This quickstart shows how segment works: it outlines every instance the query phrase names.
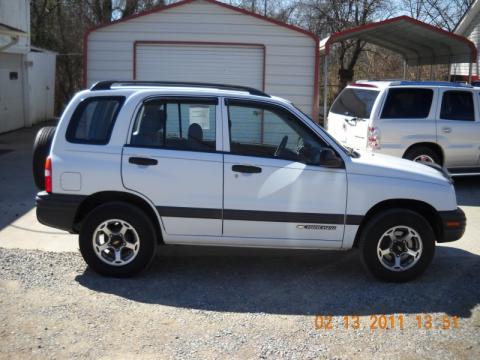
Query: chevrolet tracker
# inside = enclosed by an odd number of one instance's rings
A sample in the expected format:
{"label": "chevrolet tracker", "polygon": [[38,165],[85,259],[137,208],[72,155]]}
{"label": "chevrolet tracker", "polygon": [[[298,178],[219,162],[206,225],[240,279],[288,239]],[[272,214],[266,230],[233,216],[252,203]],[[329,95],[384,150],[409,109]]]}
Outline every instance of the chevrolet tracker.
{"label": "chevrolet tracker", "polygon": [[39,131],[34,145],[34,176],[40,191],[37,196],[37,217],[41,223],[78,234],[81,254],[90,267],[101,274],[122,277],[133,275],[146,268],[159,245],[203,245],[300,249],[346,250],[357,248],[366,268],[378,278],[390,281],[407,281],[423,273],[434,256],[435,244],[460,239],[467,223],[464,214],[457,206],[455,191],[449,174],[441,168],[370,152],[360,153],[343,146],[288,101],[252,88],[214,84],[162,82],[104,81],[76,95],[67,106],[56,128],[44,128]]}

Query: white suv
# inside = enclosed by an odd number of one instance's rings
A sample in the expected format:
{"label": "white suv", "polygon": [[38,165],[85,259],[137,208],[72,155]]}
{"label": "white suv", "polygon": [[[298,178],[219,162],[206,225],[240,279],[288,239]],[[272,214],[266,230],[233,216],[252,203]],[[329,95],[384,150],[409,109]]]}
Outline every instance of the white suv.
{"label": "white suv", "polygon": [[396,156],[416,161],[435,163],[448,168],[453,176],[480,174],[480,100],[479,89],[471,86],[446,82],[428,82],[394,81],[384,82],[363,80],[350,85],[342,91],[333,104],[328,115],[328,131],[340,142],[357,150],[369,150],[373,152]]}
{"label": "white suv", "polygon": [[[357,153],[341,146],[316,124],[287,101],[250,88],[210,84],[115,82],[101,82],[75,96],[66,109],[56,129],[45,167],[44,190],[37,195],[37,217],[41,223],[79,234],[80,250],[86,262],[99,273],[115,276],[129,276],[145,268],[153,258],[157,246],[182,244],[307,249],[344,250],[357,246],[368,269],[379,278],[394,281],[409,280],[423,272],[432,259],[436,242],[456,241],[464,234],[466,220],[463,212],[457,207],[455,191],[450,178],[443,170],[391,157]],[[44,148],[52,128],[38,133],[35,154]]]}

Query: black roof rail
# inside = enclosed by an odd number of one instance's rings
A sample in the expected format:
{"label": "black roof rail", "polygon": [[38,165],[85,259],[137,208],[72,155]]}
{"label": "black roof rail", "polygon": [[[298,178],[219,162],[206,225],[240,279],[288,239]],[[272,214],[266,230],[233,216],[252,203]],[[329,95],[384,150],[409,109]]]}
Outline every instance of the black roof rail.
{"label": "black roof rail", "polygon": [[212,83],[192,82],[157,81],[149,81],[129,80],[125,81],[113,80],[108,80],[106,81],[100,81],[94,84],[90,89],[92,91],[107,90],[111,89],[112,85],[125,86],[154,86],[177,87],[209,88],[225,90],[242,91],[250,93],[251,95],[255,95],[265,97],[269,97],[271,96],[262,91],[251,87],[235,85],[221,84]]}

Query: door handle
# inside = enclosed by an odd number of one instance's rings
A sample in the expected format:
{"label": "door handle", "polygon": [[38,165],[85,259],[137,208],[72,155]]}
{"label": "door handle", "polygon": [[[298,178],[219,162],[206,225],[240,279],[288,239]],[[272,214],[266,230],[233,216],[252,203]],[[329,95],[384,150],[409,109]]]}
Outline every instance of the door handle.
{"label": "door handle", "polygon": [[250,165],[233,165],[232,167],[232,171],[236,172],[245,173],[261,173],[262,171],[263,170],[259,167]]}
{"label": "door handle", "polygon": [[452,131],[453,130],[449,127],[444,127],[441,129],[443,133],[451,133]]}
{"label": "door handle", "polygon": [[130,157],[129,159],[129,163],[139,165],[148,166],[157,165],[158,163],[159,162],[155,159],[142,157]]}

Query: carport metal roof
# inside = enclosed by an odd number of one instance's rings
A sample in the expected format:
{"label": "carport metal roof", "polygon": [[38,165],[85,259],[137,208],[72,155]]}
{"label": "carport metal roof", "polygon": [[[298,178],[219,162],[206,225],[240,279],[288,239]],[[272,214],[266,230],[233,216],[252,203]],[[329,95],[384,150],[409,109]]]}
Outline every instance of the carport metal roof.
{"label": "carport metal roof", "polygon": [[328,54],[333,43],[351,39],[357,39],[365,41],[401,54],[404,58],[408,65],[428,65],[458,63],[474,63],[477,58],[477,50],[474,43],[464,37],[427,24],[407,16],[401,16],[379,22],[372,23],[332,34],[320,42],[320,52]]}
{"label": "carport metal roof", "polygon": [[327,58],[333,44],[342,41],[354,39],[364,41],[390,50],[403,56],[406,65],[430,65],[460,63],[470,63],[470,78],[472,64],[477,62],[477,50],[475,44],[468,39],[464,37],[427,24],[407,16],[401,16],[365,25],[335,33],[320,41],[320,52],[324,59],[323,63],[324,79],[324,118],[327,118],[327,85],[328,63]]}

